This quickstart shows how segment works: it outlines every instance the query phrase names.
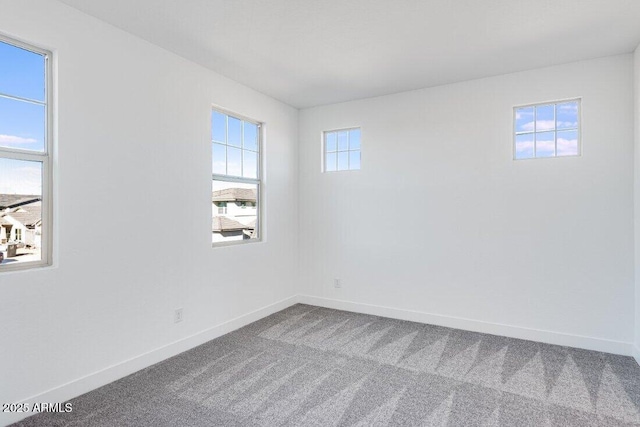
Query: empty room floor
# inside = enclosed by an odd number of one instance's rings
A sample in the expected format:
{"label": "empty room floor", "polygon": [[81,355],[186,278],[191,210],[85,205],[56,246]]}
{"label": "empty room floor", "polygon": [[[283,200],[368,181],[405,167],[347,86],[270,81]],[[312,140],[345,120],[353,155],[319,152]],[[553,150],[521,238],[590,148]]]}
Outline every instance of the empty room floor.
{"label": "empty room floor", "polygon": [[405,426],[607,426],[640,425],[640,368],[632,358],[354,313],[298,304],[205,344],[72,400],[73,412],[64,414],[38,414],[15,425],[23,426]]}

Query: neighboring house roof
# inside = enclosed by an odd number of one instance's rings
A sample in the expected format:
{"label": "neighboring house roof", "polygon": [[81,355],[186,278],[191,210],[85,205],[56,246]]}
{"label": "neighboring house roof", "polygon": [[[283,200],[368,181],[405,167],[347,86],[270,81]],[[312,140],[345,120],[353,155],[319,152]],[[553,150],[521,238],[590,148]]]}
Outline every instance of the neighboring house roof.
{"label": "neighboring house roof", "polygon": [[227,202],[237,201],[256,202],[256,189],[234,188],[227,188],[229,189],[217,190],[212,192],[212,202],[222,201]]}
{"label": "neighboring house roof", "polygon": [[37,201],[41,201],[42,197],[38,195],[29,195],[7,194],[0,194],[0,209],[4,209],[17,207],[32,203]]}
{"label": "neighboring house roof", "polygon": [[229,231],[233,231],[242,230],[250,227],[239,222],[229,218],[225,216],[216,216],[212,218],[212,230],[215,232]]}
{"label": "neighboring house roof", "polygon": [[5,216],[10,216],[17,221],[28,227],[32,227],[38,225],[41,221],[41,213],[42,207],[40,201],[21,206],[14,211],[6,213]]}

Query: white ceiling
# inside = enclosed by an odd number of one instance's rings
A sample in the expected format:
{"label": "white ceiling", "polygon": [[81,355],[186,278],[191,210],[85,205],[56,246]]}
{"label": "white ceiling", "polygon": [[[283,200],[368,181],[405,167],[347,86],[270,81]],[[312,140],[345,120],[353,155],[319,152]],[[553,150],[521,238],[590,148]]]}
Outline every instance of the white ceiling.
{"label": "white ceiling", "polygon": [[615,54],[631,52],[640,42],[640,0],[60,0],[65,3],[286,103],[300,108],[375,96]]}

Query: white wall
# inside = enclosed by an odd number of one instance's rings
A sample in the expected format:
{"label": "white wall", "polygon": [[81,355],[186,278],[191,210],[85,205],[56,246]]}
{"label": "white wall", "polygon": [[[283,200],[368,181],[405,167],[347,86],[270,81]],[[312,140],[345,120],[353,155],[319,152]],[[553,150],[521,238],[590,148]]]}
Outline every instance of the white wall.
{"label": "white wall", "polygon": [[[0,349],[0,402],[17,402],[120,363],[283,300],[295,296],[297,207],[297,150],[297,110],[229,80],[57,2],[45,0],[0,0],[0,30],[5,34],[55,51],[57,78],[57,163],[55,265],[50,268],[14,273],[0,273],[0,323],[3,327]],[[210,110],[212,103],[266,123],[266,242],[215,249],[211,247],[211,185]],[[107,382],[130,369],[132,365],[102,373],[99,381]],[[61,399],[84,390],[82,385],[44,396]],[[172,311],[182,306],[185,321],[174,325]],[[148,356],[138,363],[143,366],[156,356]],[[165,357],[184,344],[164,351]]]}
{"label": "white wall", "polygon": [[[632,55],[623,55],[340,104],[307,109],[300,112],[300,271],[305,301],[485,331],[628,354],[633,340],[634,307],[633,226],[633,136]],[[512,161],[512,107],[516,105],[582,96],[583,124],[583,155],[579,157]],[[362,127],[362,171],[321,174],[321,131],[353,126]],[[342,289],[333,288],[333,278],[343,278]]]}
{"label": "white wall", "polygon": [[634,166],[634,194],[635,208],[634,212],[635,240],[635,320],[634,355],[639,364],[640,362],[640,44],[634,53],[634,111],[635,133],[634,157],[635,161]]}
{"label": "white wall", "polygon": [[[482,330],[486,322],[553,332],[559,337],[588,337],[582,344],[616,350],[633,340],[633,175],[632,56],[614,57],[301,111],[298,132],[298,111],[52,0],[0,0],[0,30],[5,34],[55,51],[57,90],[57,150],[55,266],[44,269],[0,274],[0,320],[3,330],[0,352],[0,403],[27,399],[61,401],[164,357],[225,329],[285,305],[297,291],[328,305],[334,300],[353,301],[352,309],[365,309],[363,303],[394,308],[399,316],[408,310],[442,315],[428,320],[452,325],[455,316],[471,319],[461,326]],[[266,123],[266,243],[211,249],[209,109],[212,103]],[[583,157],[512,162],[511,125],[513,104],[583,96]],[[363,169],[359,172],[320,174],[320,131],[349,126],[363,127]],[[173,309],[183,307],[185,321],[173,324]],[[525,329],[506,329],[503,334],[526,335]],[[333,289],[332,278],[343,278],[343,289]],[[299,260],[300,284],[296,289],[296,265]],[[192,336],[214,327],[210,335]]]}

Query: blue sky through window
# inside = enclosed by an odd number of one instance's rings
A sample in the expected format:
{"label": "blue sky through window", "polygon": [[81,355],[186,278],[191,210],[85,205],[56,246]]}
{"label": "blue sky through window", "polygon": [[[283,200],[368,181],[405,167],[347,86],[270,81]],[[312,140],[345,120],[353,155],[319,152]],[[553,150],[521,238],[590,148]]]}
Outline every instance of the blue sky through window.
{"label": "blue sky through window", "polygon": [[211,130],[212,146],[212,168],[214,174],[254,179],[258,179],[259,128],[257,124],[234,117],[214,110],[212,114]]}
{"label": "blue sky through window", "polygon": [[0,92],[6,94],[18,97],[30,99],[42,102],[45,101],[45,56],[37,53],[35,53],[0,41]]}
{"label": "blue sky through window", "polygon": [[570,101],[516,108],[514,120],[515,144],[515,159],[569,156],[579,155],[579,100]]}
{"label": "blue sky through window", "polygon": [[[0,42],[0,147],[41,152],[45,151],[46,127],[46,77],[45,56],[4,42]],[[18,160],[0,159],[0,192],[12,194],[42,194],[42,166],[40,162]]]}
{"label": "blue sky through window", "polygon": [[324,132],[324,171],[328,172],[348,170],[357,170],[361,168],[361,132],[360,128],[349,129]]}

